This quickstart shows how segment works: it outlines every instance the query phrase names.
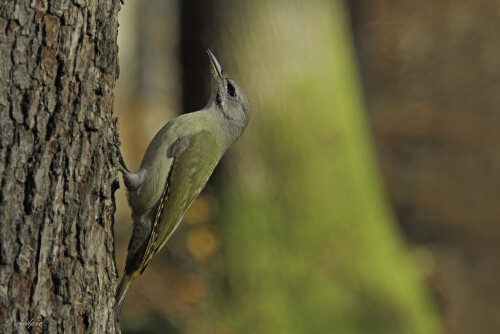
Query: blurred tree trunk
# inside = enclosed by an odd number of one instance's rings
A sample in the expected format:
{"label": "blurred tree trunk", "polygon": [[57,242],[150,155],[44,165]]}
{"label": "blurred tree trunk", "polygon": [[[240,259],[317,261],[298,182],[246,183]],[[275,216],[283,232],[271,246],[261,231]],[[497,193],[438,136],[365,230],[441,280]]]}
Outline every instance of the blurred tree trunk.
{"label": "blurred tree trunk", "polygon": [[498,260],[500,237],[498,194],[500,187],[498,150],[500,143],[500,114],[497,109],[500,104],[500,45],[498,41],[500,2],[495,0],[475,1],[414,1],[380,0],[372,1],[352,0],[354,25],[363,66],[369,109],[382,167],[390,196],[401,225],[410,241],[430,251],[431,262],[435,264],[429,269],[429,280],[440,302],[447,333],[457,334],[480,333],[497,333],[500,327],[500,264]]}
{"label": "blurred tree trunk", "polygon": [[[66,333],[79,332],[111,333],[115,331],[112,307],[114,300],[115,274],[113,237],[114,189],[112,182],[117,176],[112,170],[110,144],[118,142],[116,120],[113,116],[113,91],[118,74],[117,36],[119,1],[36,1],[2,1],[0,8],[0,178],[1,182],[0,205],[0,320],[4,332]],[[34,320],[33,328],[25,323]]]}
{"label": "blurred tree trunk", "polygon": [[212,33],[220,48],[213,48],[226,70],[245,90],[252,106],[252,117],[247,131],[232,151],[234,159],[227,161],[223,184],[220,224],[223,234],[229,305],[225,319],[213,312],[209,321],[215,328],[213,332],[272,333],[437,333],[439,326],[429,300],[411,257],[403,246],[383,196],[368,134],[354,61],[345,10],[339,1],[294,1],[264,0],[241,2],[220,0],[215,2],[214,21],[218,26]]}
{"label": "blurred tree trunk", "polygon": [[214,0],[187,0],[181,2],[181,56],[183,73],[182,108],[183,114],[202,109],[207,101],[210,81],[203,80],[203,74],[207,72],[207,66],[206,53],[200,51],[212,47],[206,43],[208,38],[213,32],[211,28],[214,17]]}

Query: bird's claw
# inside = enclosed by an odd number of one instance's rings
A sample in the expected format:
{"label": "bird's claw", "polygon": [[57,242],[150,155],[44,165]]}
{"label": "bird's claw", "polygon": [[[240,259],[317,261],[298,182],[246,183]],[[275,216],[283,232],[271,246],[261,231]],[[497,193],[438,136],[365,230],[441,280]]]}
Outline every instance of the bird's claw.
{"label": "bird's claw", "polygon": [[120,150],[119,146],[115,143],[108,143],[110,148],[112,151],[112,162],[113,164],[118,170],[120,172],[123,174],[129,174],[130,172],[127,168]]}

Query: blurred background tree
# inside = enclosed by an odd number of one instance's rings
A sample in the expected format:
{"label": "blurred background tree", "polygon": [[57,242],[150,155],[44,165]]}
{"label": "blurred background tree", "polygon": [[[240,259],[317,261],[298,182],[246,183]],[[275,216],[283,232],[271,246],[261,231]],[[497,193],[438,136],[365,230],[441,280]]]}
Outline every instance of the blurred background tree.
{"label": "blurred background tree", "polygon": [[[218,168],[207,189],[194,204],[178,231],[132,288],[123,308],[122,327],[125,333],[441,333],[490,333],[500,328],[498,289],[500,270],[496,255],[499,236],[496,220],[500,213],[494,196],[499,187],[494,174],[499,161],[492,152],[499,135],[494,130],[500,119],[496,110],[500,47],[495,43],[500,5],[493,0],[471,1],[420,2],[383,0],[346,2],[318,0],[308,2],[275,0],[244,2],[221,0],[200,1],[128,0],[120,15],[120,68],[116,105],[125,159],[136,169],[147,144],[163,124],[179,113],[200,110],[208,97],[210,80],[206,48],[212,49],[228,73],[244,88],[252,105],[252,118],[245,134]],[[122,270],[131,229],[128,207],[123,199],[118,205],[116,233],[118,267]],[[377,161],[381,167],[383,179],[379,177]],[[357,76],[358,59],[362,81]]]}
{"label": "blurred background tree", "polygon": [[500,82],[500,46],[498,42],[500,3],[494,0],[474,1],[412,1],[376,0],[372,1],[350,1],[354,28],[363,75],[367,104],[383,173],[394,210],[409,242],[414,246],[428,251],[433,264],[429,273],[429,284],[441,309],[447,333],[497,333],[500,328],[500,271],[499,250],[500,234],[498,197],[500,189],[500,180],[497,176],[500,164],[496,151],[500,140],[499,86]]}

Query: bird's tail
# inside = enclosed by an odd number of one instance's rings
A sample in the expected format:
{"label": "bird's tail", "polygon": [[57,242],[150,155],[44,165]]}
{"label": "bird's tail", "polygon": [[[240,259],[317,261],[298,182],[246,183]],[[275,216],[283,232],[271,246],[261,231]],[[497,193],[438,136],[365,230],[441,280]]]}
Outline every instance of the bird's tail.
{"label": "bird's tail", "polygon": [[122,305],[125,299],[125,297],[129,289],[132,282],[135,278],[138,275],[124,273],[124,275],[121,280],[117,288],[115,299],[114,314],[115,312],[115,322],[119,323],[119,317]]}

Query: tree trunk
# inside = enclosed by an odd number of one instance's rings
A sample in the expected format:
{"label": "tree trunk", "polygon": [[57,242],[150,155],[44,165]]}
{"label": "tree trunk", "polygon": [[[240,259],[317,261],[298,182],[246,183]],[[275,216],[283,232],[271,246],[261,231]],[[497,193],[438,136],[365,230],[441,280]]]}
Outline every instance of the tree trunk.
{"label": "tree trunk", "polygon": [[206,103],[210,92],[210,77],[207,75],[203,76],[207,71],[207,57],[203,49],[211,47],[208,43],[208,38],[213,32],[213,26],[212,22],[215,13],[214,0],[186,0],[181,2],[181,48],[183,88],[182,93],[182,112],[187,113],[202,109]]}
{"label": "tree trunk", "polygon": [[500,187],[498,152],[500,148],[499,80],[500,76],[500,46],[498,42],[500,4],[497,0],[474,1],[418,1],[379,0],[375,1],[353,0],[355,22],[354,27],[358,38],[373,129],[388,190],[397,215],[408,239],[429,253],[429,282],[439,301],[446,332],[456,334],[481,333],[498,333],[500,326],[500,264],[498,260],[500,237],[498,194]]}
{"label": "tree trunk", "polygon": [[113,91],[118,74],[117,36],[119,1],[75,0],[46,1],[42,0],[6,0],[0,6],[0,239],[0,320],[6,333],[19,332],[52,333],[115,332],[112,310],[116,275],[113,239],[114,188],[116,173],[112,167],[109,143],[118,143],[116,119],[113,115]]}

